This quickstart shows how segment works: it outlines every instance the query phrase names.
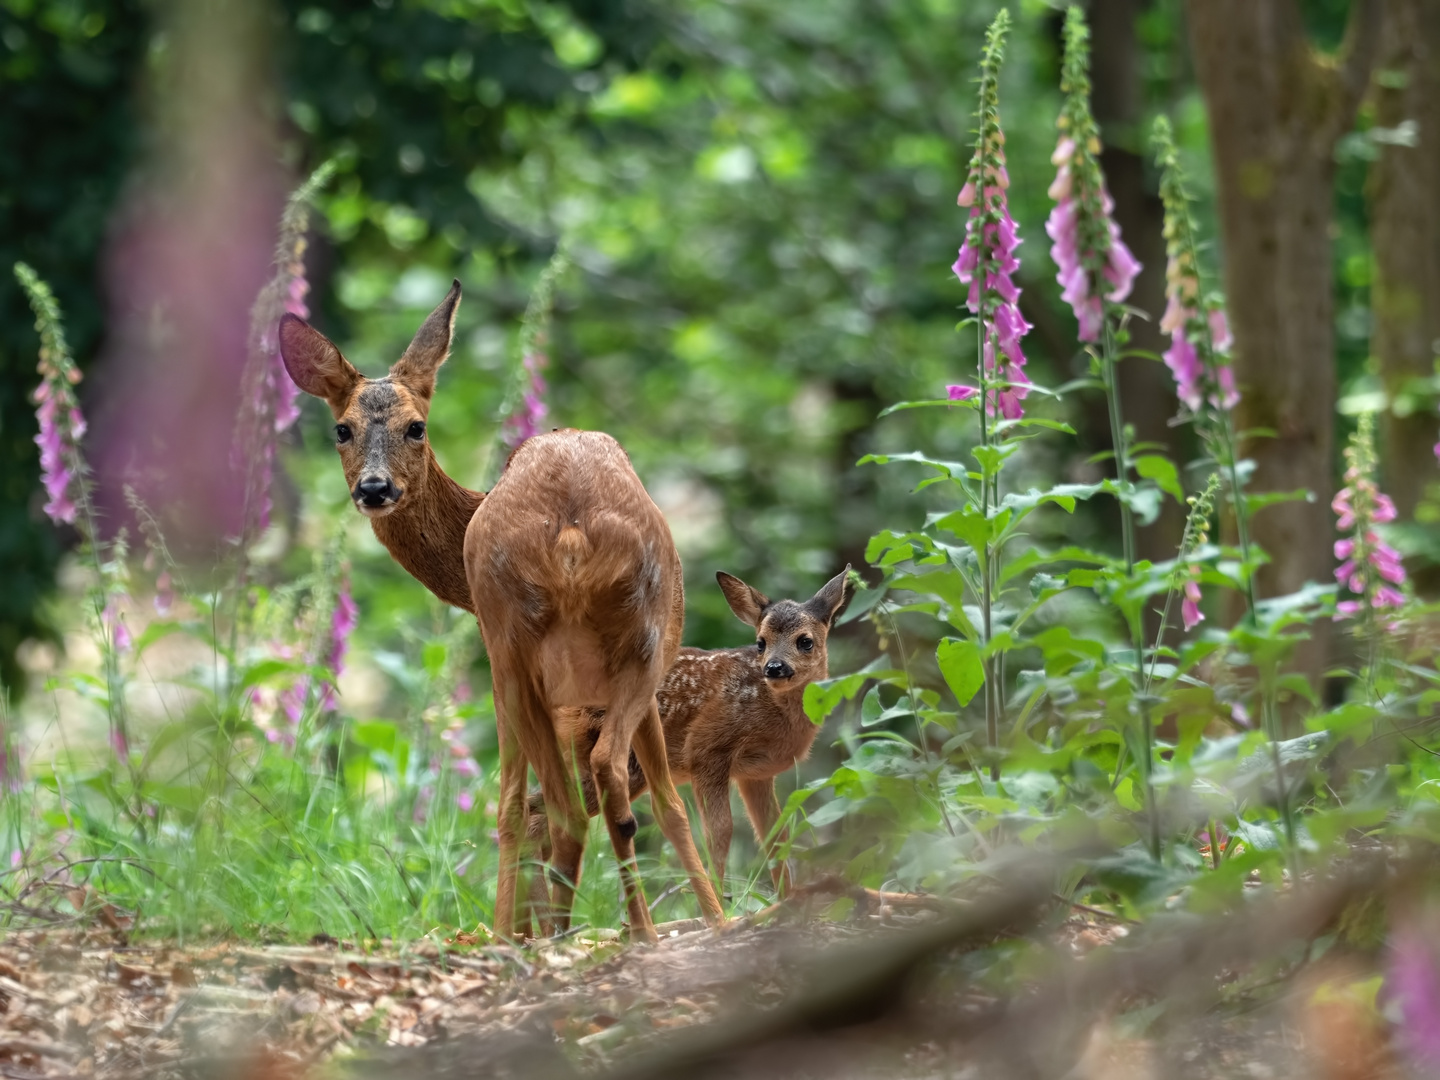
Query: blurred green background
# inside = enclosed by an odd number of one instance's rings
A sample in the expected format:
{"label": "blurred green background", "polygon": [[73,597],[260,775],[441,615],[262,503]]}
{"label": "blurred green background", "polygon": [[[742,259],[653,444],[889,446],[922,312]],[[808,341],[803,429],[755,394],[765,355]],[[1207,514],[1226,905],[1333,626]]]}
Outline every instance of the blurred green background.
{"label": "blurred green background", "polygon": [[[454,275],[466,288],[455,352],[442,377],[430,428],[440,461],[461,481],[480,486],[492,457],[501,401],[514,376],[520,320],[532,283],[562,239],[574,261],[558,289],[550,349],[551,422],[603,429],[619,437],[672,522],[688,574],[690,644],[720,645],[747,639],[712,583],[717,568],[738,574],[772,595],[807,594],[847,561],[862,567],[864,542],[879,527],[917,521],[923,509],[893,472],[853,466],[864,452],[923,444],[946,457],[968,438],[955,418],[928,409],[876,419],[888,402],[936,396],[974,365],[973,342],[952,332],[963,293],[949,270],[965,221],[954,200],[968,156],[975,55],[996,4],[961,0],[642,3],[637,0],[387,0],[305,3],[264,5],[261,113],[292,182],[333,157],[340,172],[320,198],[307,260],[313,320],[368,374],[390,364]],[[81,366],[91,366],[105,346],[107,300],[101,266],[118,201],[136,183],[169,115],[155,103],[174,0],[0,0],[0,265],[22,257],[55,285]],[[1060,304],[1044,230],[1057,98],[1059,4],[1021,0],[1001,93],[1021,250],[1033,378],[1054,386],[1083,370],[1069,311]],[[8,274],[0,276],[0,559],[10,572],[0,599],[0,674],[11,688],[25,684],[15,653],[23,641],[56,636],[48,597],[67,537],[42,518],[30,408],[36,341],[24,301]],[[1142,134],[1158,110],[1175,115],[1203,206],[1209,206],[1207,136],[1176,0],[1118,2],[1096,8],[1096,105],[1113,156],[1127,154],[1144,182],[1133,196],[1119,192],[1121,222],[1154,202]],[[270,572],[278,578],[308,566],[315,543],[349,512],[322,405],[308,399],[286,446]],[[366,650],[403,652],[406,626],[433,625],[435,602],[385,555],[360,521],[349,521],[347,546]],[[1362,160],[1342,161],[1337,199],[1338,361],[1347,379],[1363,374],[1369,319]],[[1075,422],[1082,439],[1028,447],[1019,475],[1095,479],[1108,436],[1098,399],[1035,406]],[[1316,0],[1302,5],[1317,43],[1337,41],[1347,4]],[[1164,379],[1150,378],[1126,403],[1132,415],[1172,416]],[[870,631],[853,626],[836,649],[835,669],[874,653]],[[1066,527],[1103,547],[1106,522],[1080,515]],[[1161,523],[1158,552],[1175,542]]]}

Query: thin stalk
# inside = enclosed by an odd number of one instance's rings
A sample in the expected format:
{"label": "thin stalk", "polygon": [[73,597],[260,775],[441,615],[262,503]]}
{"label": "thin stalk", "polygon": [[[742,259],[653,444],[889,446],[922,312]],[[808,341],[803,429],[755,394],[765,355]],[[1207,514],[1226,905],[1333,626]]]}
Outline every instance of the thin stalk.
{"label": "thin stalk", "polygon": [[[1101,359],[1112,437],[1122,530],[1122,548],[1127,577],[1134,577],[1135,545],[1133,511],[1126,497],[1129,480],[1129,465],[1116,363],[1114,336],[1110,315],[1107,310],[1103,323]],[[1144,690],[1143,662],[1144,646],[1142,619],[1128,619],[1134,656],[1132,686],[1139,703],[1143,756],[1140,763],[1149,825],[1149,844],[1152,857],[1158,860],[1160,856],[1160,836],[1158,807],[1153,781],[1153,728],[1149,706]]]}
{"label": "thin stalk", "polygon": [[[1251,561],[1251,547],[1249,511],[1239,477],[1233,417],[1229,409],[1215,406],[1220,418],[1215,426],[1222,452],[1222,465],[1227,479],[1236,526],[1236,536],[1240,548],[1247,606],[1247,618],[1252,626],[1258,626],[1257,612],[1258,600]],[[1262,686],[1261,699],[1262,726],[1269,740],[1282,819],[1284,825],[1290,859],[1294,859],[1296,832],[1277,745],[1279,727],[1274,694],[1273,680],[1265,680]],[[1191,261],[1197,272],[1200,264],[1193,230],[1185,227],[1185,241]],[[1207,356],[1214,358],[1214,341],[1210,322],[1207,317],[1203,322]]]}
{"label": "thin stalk", "polygon": [[[994,656],[989,655],[988,650],[992,635],[992,548],[987,537],[983,545],[980,571],[982,590],[981,602],[984,645],[987,651],[983,660],[985,687],[985,712],[987,744],[993,755],[998,755],[999,724],[996,697]],[[987,448],[991,445],[987,411],[988,394],[984,360],[985,326],[982,300],[982,316],[977,320],[978,380],[979,386],[981,446]],[[990,516],[990,480],[988,468],[982,459],[981,468],[981,504],[982,516],[988,524]],[[1000,771],[998,756],[991,761],[991,781],[999,781]],[[984,273],[984,253],[978,273]]]}

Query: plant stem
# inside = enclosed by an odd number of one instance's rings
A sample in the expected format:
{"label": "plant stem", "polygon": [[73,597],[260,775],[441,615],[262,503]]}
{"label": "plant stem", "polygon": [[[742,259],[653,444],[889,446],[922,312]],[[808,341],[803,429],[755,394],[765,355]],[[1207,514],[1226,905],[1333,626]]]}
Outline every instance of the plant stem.
{"label": "plant stem", "polygon": [[[1135,545],[1133,511],[1128,500],[1129,466],[1115,352],[1115,343],[1111,314],[1108,310],[1103,320],[1101,359],[1113,445],[1118,498],[1122,527],[1122,549],[1127,578],[1133,578],[1135,565]],[[1153,779],[1153,728],[1148,701],[1144,692],[1143,662],[1144,644],[1143,617],[1128,619],[1134,659],[1132,687],[1139,706],[1143,754],[1140,764],[1147,810],[1151,856],[1158,860],[1160,856],[1160,833],[1158,808]]]}
{"label": "plant stem", "polygon": [[[980,568],[982,591],[981,600],[984,646],[987,651],[983,659],[987,745],[993,755],[998,755],[999,720],[996,705],[997,695],[994,658],[988,652],[992,634],[992,548],[987,538],[982,547]],[[988,402],[984,352],[986,332],[982,300],[982,313],[977,321],[978,377],[979,386],[981,446],[987,448],[991,445],[987,411]],[[988,466],[981,460],[981,510],[988,527],[990,516],[990,479]],[[991,765],[991,780],[998,781],[1000,774],[998,756],[994,756]],[[982,252],[980,269],[976,272],[984,273],[984,257]]]}
{"label": "plant stem", "polygon": [[[1227,479],[1236,526],[1237,541],[1240,549],[1247,607],[1247,621],[1258,630],[1258,601],[1251,558],[1251,546],[1249,512],[1239,475],[1233,415],[1223,404],[1214,404],[1217,421],[1213,426],[1221,448],[1219,457]],[[1279,803],[1292,865],[1295,851],[1296,832],[1276,742],[1280,733],[1272,679],[1262,680],[1261,697],[1262,726],[1270,742]],[[1194,232],[1186,226],[1185,239],[1193,267],[1200,267]],[[1206,343],[1206,356],[1212,359],[1216,353],[1210,319],[1202,319]]]}

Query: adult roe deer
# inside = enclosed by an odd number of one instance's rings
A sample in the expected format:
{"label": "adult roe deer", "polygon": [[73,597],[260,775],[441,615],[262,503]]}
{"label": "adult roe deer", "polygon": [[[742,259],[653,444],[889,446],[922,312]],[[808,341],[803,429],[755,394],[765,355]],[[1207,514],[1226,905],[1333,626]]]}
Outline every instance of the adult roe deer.
{"label": "adult roe deer", "polygon": [[585,806],[575,798],[552,718],[559,707],[604,708],[605,716],[583,772],[593,775],[619,865],[632,934],[653,941],[656,936],[635,867],[628,761],[632,749],[651,782],[656,819],[681,858],[707,923],[723,922],[720,905],[694,844],[683,804],[670,777],[655,691],[678,653],[684,614],[682,571],[670,531],[618,443],[606,434],[566,429],[532,437],[514,451],[490,493],[471,492],[445,475],[434,456],[424,431],[439,367],[448,356],[461,289],[457,280],[385,378],[362,377],[329,339],[292,314],[282,317],[278,337],[287,372],[302,390],[327,402],[335,419],[336,444],[353,500],[396,561],[445,602],[475,614],[491,662],[500,749],[499,872],[494,923],[497,935],[513,937],[520,846],[527,826],[527,764],[536,771],[546,809],[553,862],[553,907],[563,928],[568,919],[588,822]]}
{"label": "adult roe deer", "polygon": [[[727,857],[733,829],[729,783],[736,783],[760,847],[768,856],[784,837],[769,838],[779,817],[774,778],[807,756],[819,729],[803,711],[803,690],[811,682],[828,677],[828,634],[851,596],[848,565],[806,601],[772,600],[732,575],[720,572],[716,578],[734,614],[758,632],[754,646],[712,650],[683,648],[656,691],[671,777],[676,784],[690,782],[697,797],[714,873],[723,890]],[[561,744],[582,757],[601,735],[606,717],[604,709],[562,709],[557,720]],[[633,800],[650,787],[642,762],[630,757],[630,795]],[[532,797],[529,836],[543,844],[544,804]],[[582,789],[588,813],[599,812],[594,787],[582,771]],[[788,887],[788,871],[783,861],[772,865],[772,878],[779,892]]]}

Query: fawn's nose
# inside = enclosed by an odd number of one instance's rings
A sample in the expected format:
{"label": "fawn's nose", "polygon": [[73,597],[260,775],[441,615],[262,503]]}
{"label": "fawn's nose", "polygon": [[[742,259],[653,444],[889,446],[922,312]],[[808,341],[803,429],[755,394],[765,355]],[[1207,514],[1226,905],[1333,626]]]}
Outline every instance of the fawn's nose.
{"label": "fawn's nose", "polygon": [[764,674],[768,679],[787,679],[793,677],[794,671],[791,666],[780,660],[775,659],[770,661],[765,665]]}
{"label": "fawn's nose", "polygon": [[392,485],[390,480],[372,476],[361,480],[357,485],[355,491],[355,500],[368,507],[379,507],[392,497]]}

